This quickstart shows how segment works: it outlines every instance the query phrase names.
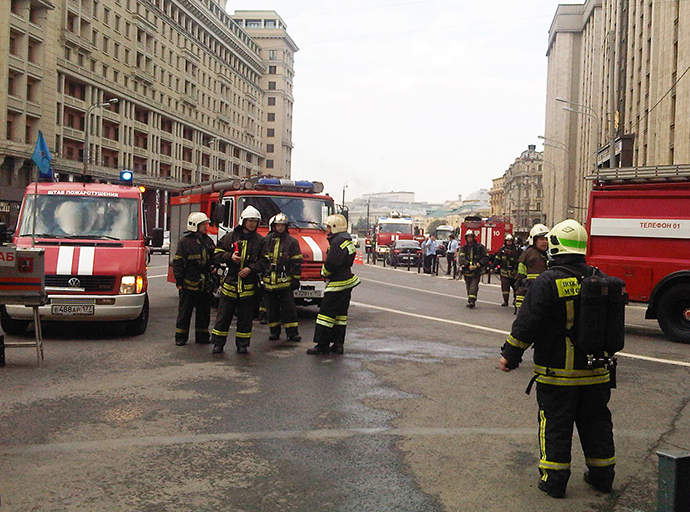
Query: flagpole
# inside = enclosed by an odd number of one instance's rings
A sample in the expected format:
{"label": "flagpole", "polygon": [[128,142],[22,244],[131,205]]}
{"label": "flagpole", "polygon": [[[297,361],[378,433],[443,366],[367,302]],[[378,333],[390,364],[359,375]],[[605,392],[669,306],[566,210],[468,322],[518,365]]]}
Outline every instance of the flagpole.
{"label": "flagpole", "polygon": [[32,228],[32,234],[31,247],[33,248],[35,244],[35,238],[37,210],[38,192],[38,173],[39,175],[38,165],[36,165],[36,171],[34,192]]}

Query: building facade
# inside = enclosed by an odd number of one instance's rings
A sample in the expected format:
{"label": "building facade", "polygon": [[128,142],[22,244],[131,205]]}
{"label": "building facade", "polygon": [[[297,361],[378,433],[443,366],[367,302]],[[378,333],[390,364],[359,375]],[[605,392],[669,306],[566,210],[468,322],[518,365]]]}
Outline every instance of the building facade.
{"label": "building facade", "polygon": [[287,26],[275,11],[235,11],[233,18],[261,48],[260,55],[267,71],[260,77],[259,84],[264,93],[263,109],[265,117],[264,133],[266,158],[265,163],[266,172],[273,175],[289,177],[291,173],[291,164],[293,144],[292,140],[294,59],[294,55],[299,49],[286,31]]}
{"label": "building facade", "polygon": [[546,220],[543,211],[544,204],[543,167],[543,153],[536,151],[536,145],[529,145],[527,150],[522,153],[508,169],[503,176],[504,182],[504,215],[509,217],[515,232],[526,233],[535,223],[542,223]]}
{"label": "building facade", "polygon": [[[583,177],[595,173],[597,167],[644,167],[687,165],[690,161],[690,81],[687,75],[690,65],[690,53],[684,50],[690,47],[690,4],[679,0],[661,2],[644,0],[589,0],[581,5],[559,5],[550,30],[548,48],[547,98],[545,136],[554,147],[545,146],[545,178],[547,197],[547,219],[554,223],[568,216],[585,221],[591,184]],[[615,160],[611,165],[610,142],[613,138]],[[563,105],[579,112],[563,111]]]}
{"label": "building facade", "polygon": [[489,191],[489,197],[490,215],[491,217],[504,216],[506,215],[505,206],[505,196],[504,194],[505,178],[506,177],[502,176],[498,178],[492,179],[492,187]]}
{"label": "building facade", "polygon": [[[151,225],[165,225],[167,192],[191,184],[232,176],[245,177],[269,174],[289,176],[289,164],[267,169],[267,151],[264,80],[270,69],[262,56],[263,48],[226,13],[223,0],[67,0],[52,3],[47,0],[9,0],[9,7],[0,11],[0,28],[9,34],[9,45],[0,48],[0,81],[7,84],[6,93],[0,92],[0,205],[9,204],[8,224],[13,224],[25,185],[32,180],[34,167],[30,159],[39,129],[43,132],[53,156],[53,167],[59,180],[77,180],[83,172],[103,180],[117,180],[121,169],[133,169],[136,183],[147,186],[147,201],[156,205]],[[88,138],[87,162],[83,150]]]}

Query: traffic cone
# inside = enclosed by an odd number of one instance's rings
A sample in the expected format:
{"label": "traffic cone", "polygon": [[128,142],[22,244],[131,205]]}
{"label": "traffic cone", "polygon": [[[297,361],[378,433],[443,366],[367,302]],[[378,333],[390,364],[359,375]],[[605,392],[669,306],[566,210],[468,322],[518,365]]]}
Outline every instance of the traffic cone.
{"label": "traffic cone", "polygon": [[357,250],[354,262],[355,264],[362,265],[363,263],[363,257],[361,252]]}

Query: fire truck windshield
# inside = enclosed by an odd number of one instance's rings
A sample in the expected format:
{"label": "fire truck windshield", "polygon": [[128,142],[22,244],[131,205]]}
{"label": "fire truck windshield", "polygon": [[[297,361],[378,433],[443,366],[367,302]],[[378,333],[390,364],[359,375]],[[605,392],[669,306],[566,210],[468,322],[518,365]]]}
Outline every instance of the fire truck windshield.
{"label": "fire truck windshield", "polygon": [[63,195],[39,195],[37,204],[35,230],[33,228],[34,195],[26,195],[19,232],[19,236],[31,236],[33,231],[37,236],[47,238],[96,238],[126,240],[134,240],[139,238],[138,221],[139,221],[138,202],[135,198],[67,196]]}
{"label": "fire truck windshield", "polygon": [[407,223],[381,223],[379,231],[381,233],[412,233],[412,225]]}
{"label": "fire truck windshield", "polygon": [[238,198],[239,212],[243,211],[248,206],[253,206],[261,212],[261,225],[266,226],[271,217],[282,212],[287,216],[291,224],[301,227],[319,227],[325,229],[325,220],[327,216],[333,213],[333,205],[331,201],[321,199],[290,196],[274,196],[247,196]]}

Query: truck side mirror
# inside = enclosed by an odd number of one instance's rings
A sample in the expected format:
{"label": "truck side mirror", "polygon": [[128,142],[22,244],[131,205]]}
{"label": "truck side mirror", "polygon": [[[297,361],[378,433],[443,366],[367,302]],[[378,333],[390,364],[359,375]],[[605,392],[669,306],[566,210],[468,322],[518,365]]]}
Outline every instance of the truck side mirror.
{"label": "truck side mirror", "polygon": [[161,228],[153,228],[152,231],[151,243],[150,245],[157,248],[163,246],[164,236],[164,230]]}
{"label": "truck side mirror", "polygon": [[227,209],[225,204],[220,203],[216,206],[213,218],[215,225],[221,225],[226,219],[226,213]]}

